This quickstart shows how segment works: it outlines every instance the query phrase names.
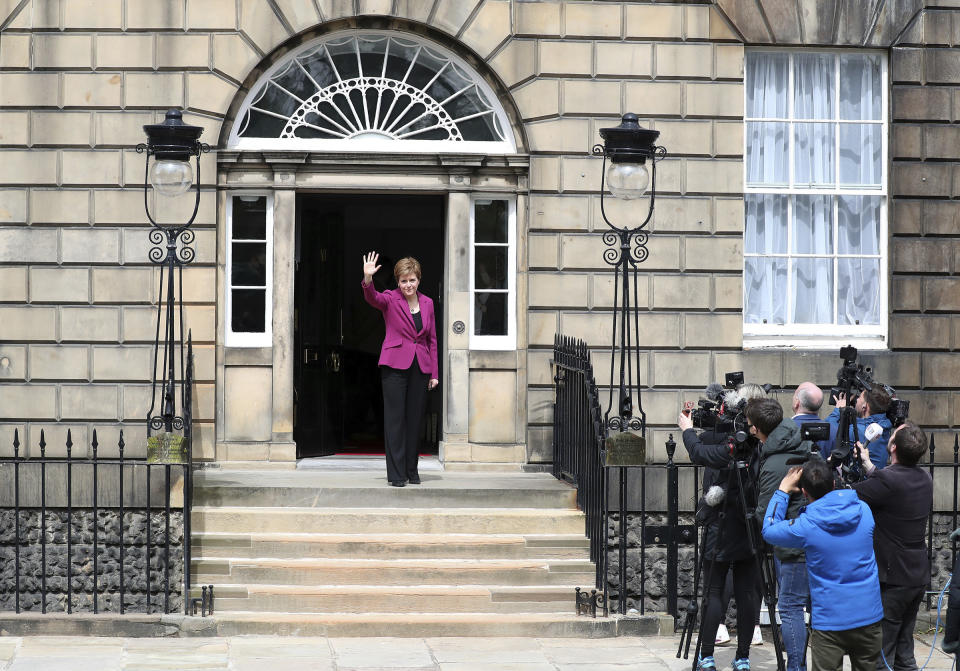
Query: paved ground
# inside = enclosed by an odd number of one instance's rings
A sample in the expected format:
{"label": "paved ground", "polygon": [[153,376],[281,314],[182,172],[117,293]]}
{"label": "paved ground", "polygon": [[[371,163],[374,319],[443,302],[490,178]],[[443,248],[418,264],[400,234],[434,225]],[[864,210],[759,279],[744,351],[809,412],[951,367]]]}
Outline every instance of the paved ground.
{"label": "paved ground", "polygon": [[[0,670],[5,671],[152,671],[168,670],[295,671],[332,671],[390,669],[455,671],[679,671],[689,668],[689,662],[675,658],[679,638],[662,637],[599,639],[455,638],[406,639],[386,638],[347,638],[235,637],[219,639],[165,639],[66,637],[0,637]],[[762,671],[775,670],[770,642],[751,651],[752,668]],[[949,671],[952,659],[936,649],[927,668]],[[728,670],[734,651],[729,645],[716,650],[719,671]],[[930,649],[918,640],[916,652],[918,663],[922,665]]]}

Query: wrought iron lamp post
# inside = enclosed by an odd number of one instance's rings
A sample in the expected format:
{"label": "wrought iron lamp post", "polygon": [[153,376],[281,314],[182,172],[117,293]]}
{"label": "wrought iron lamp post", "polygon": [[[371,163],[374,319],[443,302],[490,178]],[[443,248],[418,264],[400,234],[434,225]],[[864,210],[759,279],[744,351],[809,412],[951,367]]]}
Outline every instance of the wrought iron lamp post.
{"label": "wrought iron lamp post", "polygon": [[[615,268],[615,293],[613,317],[613,333],[609,404],[604,416],[607,431],[639,431],[642,438],[646,437],[646,416],[640,401],[639,378],[639,358],[635,350],[639,345],[640,335],[637,302],[638,265],[648,257],[649,223],[653,215],[656,191],[656,163],[666,155],[665,147],[655,145],[659,131],[640,128],[636,114],[623,114],[621,125],[599,130],[605,143],[594,145],[593,155],[602,155],[604,160],[601,184],[601,215],[610,229],[603,234],[603,241],[609,247],[604,253],[604,260]],[[649,193],[648,209],[645,218],[637,225],[618,226],[607,217],[605,206],[605,187],[609,188],[612,195],[625,200],[633,200]],[[620,371],[618,385],[614,386],[614,372],[618,356]],[[636,389],[637,406],[634,410],[632,393]],[[618,394],[614,406],[614,388]]]}
{"label": "wrought iron lamp post", "polygon": [[[148,436],[158,431],[189,430],[189,423],[183,419],[190,413],[189,396],[191,392],[186,382],[184,347],[182,292],[182,268],[196,257],[191,245],[195,237],[190,228],[196,217],[200,201],[200,155],[210,148],[198,140],[203,131],[201,127],[184,124],[180,110],[172,109],[167,112],[163,123],[143,126],[148,143],[137,145],[136,152],[145,154],[144,208],[152,227],[148,237],[154,246],[149,253],[150,260],[161,267],[160,284],[157,306],[157,322],[151,407],[147,413]],[[166,225],[158,223],[150,211],[149,194],[150,187],[162,197],[174,197],[186,194],[195,185],[196,197],[193,212],[186,223]],[[177,411],[176,388],[178,384],[176,354],[179,349],[180,415]],[[190,163],[191,156],[196,160],[196,181]],[[165,322],[161,336],[161,321]],[[178,284],[180,299],[176,298]],[[159,400],[157,394],[158,383],[160,388]],[[162,313],[164,306],[166,312],[164,320]],[[157,415],[158,399],[161,407]]]}
{"label": "wrought iron lamp post", "polygon": [[[163,123],[144,126],[148,143],[137,145],[136,152],[145,153],[144,207],[152,228],[148,236],[153,246],[148,255],[151,261],[160,267],[151,403],[147,416],[147,461],[183,463],[183,593],[184,613],[190,615],[191,587],[190,518],[192,502],[192,392],[193,370],[192,339],[188,333],[186,356],[184,351],[183,288],[183,267],[196,257],[191,244],[196,236],[190,228],[196,218],[200,201],[200,156],[210,148],[198,140],[204,129],[183,123],[181,110],[169,109]],[[193,185],[196,191],[193,212],[184,224],[160,224],[150,211],[149,192],[150,187],[160,196],[171,198],[185,195]],[[146,471],[146,534],[151,537],[150,467]],[[166,534],[164,565],[169,566],[169,497],[167,497]],[[148,611],[152,611],[151,592],[151,563],[147,557],[147,573]],[[164,490],[170,492],[171,466],[164,467],[165,477]],[[196,166],[196,181],[190,163],[192,156]]]}
{"label": "wrought iron lamp post", "polygon": [[[629,113],[623,115],[620,126],[599,129],[604,142],[593,147],[592,154],[604,157],[600,192],[602,218],[609,228],[602,236],[607,248],[603,253],[604,260],[615,269],[613,324],[612,332],[609,401],[604,417],[605,448],[603,456],[606,466],[619,467],[619,608],[621,615],[627,612],[627,555],[626,551],[628,498],[626,467],[643,465],[646,459],[646,416],[641,403],[639,359],[640,332],[638,310],[638,265],[648,257],[649,223],[653,215],[656,190],[656,163],[666,155],[665,147],[654,145],[660,132],[639,127],[637,115]],[[605,187],[616,197],[630,201],[649,193],[647,213],[639,224],[618,226],[608,218],[605,206]],[[614,374],[619,361],[619,381],[614,385]],[[606,519],[608,501],[604,501],[604,519]],[[644,572],[642,551],[640,574]]]}

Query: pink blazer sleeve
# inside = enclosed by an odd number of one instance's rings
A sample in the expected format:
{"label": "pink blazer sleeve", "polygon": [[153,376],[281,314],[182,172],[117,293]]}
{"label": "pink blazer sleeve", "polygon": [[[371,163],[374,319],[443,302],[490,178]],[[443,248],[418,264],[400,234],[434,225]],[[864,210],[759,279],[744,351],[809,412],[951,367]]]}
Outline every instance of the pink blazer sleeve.
{"label": "pink blazer sleeve", "polygon": [[428,345],[430,356],[430,378],[439,380],[439,373],[436,328],[436,319],[434,307],[431,300],[431,317],[429,329],[427,329]]}
{"label": "pink blazer sleeve", "polygon": [[385,310],[389,303],[389,299],[384,294],[376,290],[372,281],[367,285],[361,281],[361,285],[365,300],[373,307],[381,311]]}

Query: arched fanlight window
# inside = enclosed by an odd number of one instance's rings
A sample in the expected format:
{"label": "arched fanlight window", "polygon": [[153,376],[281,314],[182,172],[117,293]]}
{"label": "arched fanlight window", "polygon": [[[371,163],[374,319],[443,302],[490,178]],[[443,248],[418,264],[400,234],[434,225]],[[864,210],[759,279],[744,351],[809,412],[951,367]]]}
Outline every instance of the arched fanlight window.
{"label": "arched fanlight window", "polygon": [[350,31],[334,33],[290,52],[264,74],[243,103],[228,144],[234,149],[286,149],[356,151],[452,152],[513,153],[515,147],[506,114],[488,84],[462,60],[445,49],[418,36],[384,31]]}

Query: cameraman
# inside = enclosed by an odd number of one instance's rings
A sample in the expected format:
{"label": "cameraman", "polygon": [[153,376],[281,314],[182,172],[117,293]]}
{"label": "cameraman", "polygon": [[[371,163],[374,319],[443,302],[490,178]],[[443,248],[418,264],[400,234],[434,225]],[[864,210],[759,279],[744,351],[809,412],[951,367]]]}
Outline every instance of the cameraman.
{"label": "cameraman", "polygon": [[917,465],[927,450],[927,437],[918,426],[909,421],[895,428],[888,444],[889,466],[883,469],[874,468],[868,450],[861,450],[861,458],[867,479],[852,485],[861,500],[869,505],[876,521],[874,542],[884,614],[883,623],[883,657],[876,668],[884,669],[888,666],[895,671],[915,671],[917,666],[914,656],[913,633],[918,609],[931,575],[925,539],[928,518],[933,502],[933,485],[931,475]]}
{"label": "cameraman", "polygon": [[[795,463],[809,459],[813,454],[820,455],[812,441],[802,441],[799,426],[792,419],[784,418],[781,404],[773,398],[751,399],[745,409],[749,432],[761,443],[760,453],[758,506],[756,510],[757,519],[762,524],[764,512],[771,498],[790,469],[788,463],[793,459]],[[787,657],[787,671],[799,671],[804,669],[804,653],[806,645],[806,628],[804,618],[804,608],[809,600],[809,592],[806,561],[803,549],[774,546],[779,588],[779,608],[781,619],[781,630]],[[786,520],[796,518],[802,505],[802,497],[798,494],[791,495],[785,515]]]}
{"label": "cameraman", "polygon": [[[856,424],[858,434],[862,441],[869,424],[877,423],[883,430],[882,434],[867,444],[870,459],[873,465],[881,469],[886,465],[887,459],[886,446],[891,434],[892,424],[885,414],[890,405],[891,399],[888,393],[878,384],[874,384],[872,390],[865,390],[859,394],[855,402],[855,409],[857,417]],[[846,399],[842,397],[836,398],[836,409],[831,412],[826,421],[831,424],[831,435],[835,436],[839,428],[840,414],[840,409],[846,407]],[[837,448],[842,438],[837,435],[832,449]],[[853,425],[849,431],[849,441],[854,441]]]}
{"label": "cameraman", "polygon": [[[704,495],[697,514],[698,522],[704,526],[704,559],[711,563],[705,579],[706,605],[704,609],[700,635],[701,645],[698,671],[717,671],[713,655],[717,630],[726,608],[723,598],[724,585],[728,571],[733,570],[734,597],[737,604],[737,648],[732,671],[749,671],[749,649],[758,612],[753,552],[746,530],[748,520],[740,503],[740,493],[735,446],[729,434],[705,431],[698,436],[689,415],[683,411],[677,421],[691,462],[706,467],[703,487]],[[743,495],[749,511],[753,508],[757,496],[750,486],[758,467],[757,451],[751,447],[748,454],[750,474],[744,474],[743,482],[750,490],[745,489]],[[716,501],[711,497],[722,489],[722,500]],[[713,504],[703,503],[713,499]]]}

